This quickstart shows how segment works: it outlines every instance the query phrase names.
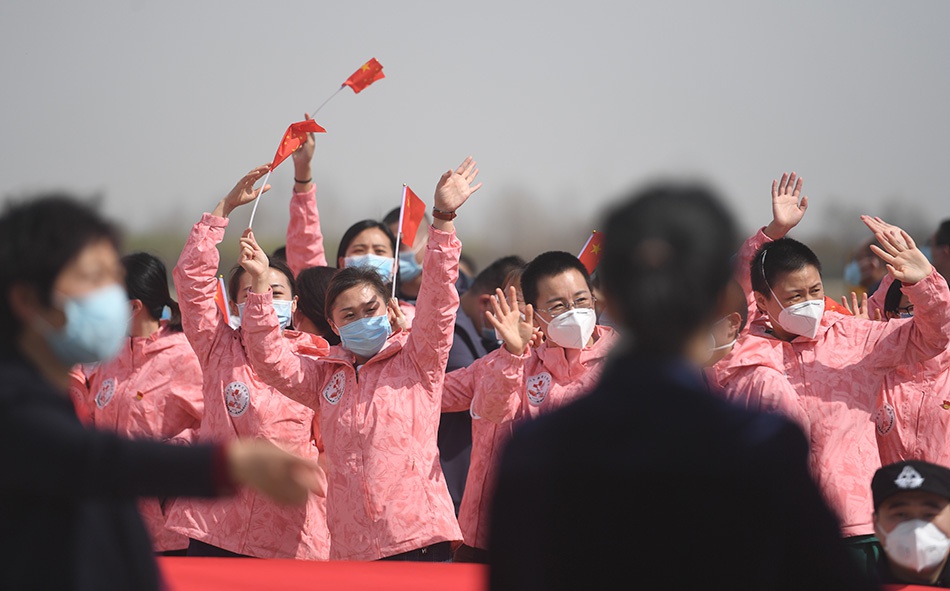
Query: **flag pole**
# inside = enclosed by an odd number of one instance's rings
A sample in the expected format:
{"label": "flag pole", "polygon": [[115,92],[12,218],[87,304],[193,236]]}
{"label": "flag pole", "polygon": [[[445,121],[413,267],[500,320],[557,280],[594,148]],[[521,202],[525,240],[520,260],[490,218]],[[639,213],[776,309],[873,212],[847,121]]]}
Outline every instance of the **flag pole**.
{"label": "flag pole", "polygon": [[580,252],[577,256],[577,258],[580,258],[586,250],[590,243],[593,238],[593,237],[597,230],[593,230],[588,239],[585,243]]}
{"label": "flag pole", "polygon": [[403,187],[397,231],[396,240],[396,252],[394,258],[393,270],[392,274],[393,280],[393,288],[391,297],[395,298],[396,290],[396,273],[398,269],[398,252],[401,242],[403,221],[406,198],[407,184],[403,183]]}
{"label": "flag pole", "polygon": [[264,178],[260,188],[260,192],[255,200],[254,206],[250,218],[248,228],[252,229],[254,219],[258,206],[263,195],[263,190],[266,185],[272,170],[268,170],[268,171]]}
{"label": "flag pole", "polygon": [[346,86],[342,85],[315,110],[309,115],[312,120],[318,112]]}

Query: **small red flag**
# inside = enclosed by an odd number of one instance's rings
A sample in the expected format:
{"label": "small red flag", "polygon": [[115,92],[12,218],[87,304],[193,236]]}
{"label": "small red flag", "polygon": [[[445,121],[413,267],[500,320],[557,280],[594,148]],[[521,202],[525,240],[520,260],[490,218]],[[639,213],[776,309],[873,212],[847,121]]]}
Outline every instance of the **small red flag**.
{"label": "small red flag", "polygon": [[324,133],[327,131],[319,125],[313,119],[303,121],[291,124],[285,133],[269,170],[274,170],[280,163],[292,154],[306,141],[308,133]]}
{"label": "small red flag", "polygon": [[599,263],[602,252],[603,234],[595,230],[593,231],[578,257],[587,270],[588,274],[592,274]]}
{"label": "small red flag", "polygon": [[419,226],[424,218],[425,204],[407,185],[404,185],[402,204],[400,214],[400,226],[401,240],[408,248],[412,248]]}
{"label": "small red flag", "polygon": [[224,316],[225,320],[230,320],[230,312],[229,314],[226,286],[223,277],[219,276],[214,297],[215,303]]}
{"label": "small red flag", "polygon": [[845,307],[841,304],[830,297],[825,295],[825,309],[828,310],[851,316],[853,313],[849,309]]}
{"label": "small red flag", "polygon": [[385,77],[382,71],[382,65],[374,58],[372,58],[359,69],[350,76],[343,84],[343,86],[350,86],[354,91],[354,93],[358,93],[374,82]]}

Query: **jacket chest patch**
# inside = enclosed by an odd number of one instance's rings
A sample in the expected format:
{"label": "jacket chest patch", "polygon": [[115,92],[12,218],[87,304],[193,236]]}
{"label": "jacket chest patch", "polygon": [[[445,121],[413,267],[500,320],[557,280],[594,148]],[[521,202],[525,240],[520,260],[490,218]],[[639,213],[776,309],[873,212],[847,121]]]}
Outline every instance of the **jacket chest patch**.
{"label": "jacket chest patch", "polygon": [[341,369],[333,375],[328,383],[323,390],[323,396],[327,402],[333,405],[338,403],[345,391],[346,383],[346,376],[344,370]]}
{"label": "jacket chest patch", "polygon": [[896,421],[896,413],[894,408],[889,404],[885,404],[879,408],[878,408],[873,417],[876,427],[878,433],[883,436],[890,432],[893,428]]}
{"label": "jacket chest patch", "polygon": [[115,378],[109,378],[103,382],[95,397],[95,403],[98,408],[102,409],[110,403],[114,396],[115,392]]}
{"label": "jacket chest patch", "polygon": [[250,394],[248,386],[242,382],[236,381],[227,385],[224,390],[225,405],[229,414],[234,417],[238,417],[244,414],[248,410]]}
{"label": "jacket chest patch", "polygon": [[526,384],[526,390],[529,403],[536,406],[540,405],[546,397],[551,387],[552,381],[551,374],[544,372],[533,376],[529,377]]}

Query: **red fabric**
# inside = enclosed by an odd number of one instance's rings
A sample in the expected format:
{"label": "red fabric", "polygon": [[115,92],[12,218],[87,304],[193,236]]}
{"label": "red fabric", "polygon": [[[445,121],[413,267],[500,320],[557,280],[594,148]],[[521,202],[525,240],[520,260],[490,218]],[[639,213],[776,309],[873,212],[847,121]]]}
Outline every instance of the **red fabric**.
{"label": "red fabric", "polygon": [[836,301],[828,296],[825,296],[825,309],[847,315],[852,316],[852,312]]}
{"label": "red fabric", "polygon": [[485,565],[465,563],[379,562],[337,561],[324,562],[284,559],[256,559],[177,557],[158,557],[159,565],[170,591],[258,591],[262,589],[280,589],[284,591],[384,590],[439,591],[484,591],[488,589],[488,571]]}
{"label": "red fabric", "polygon": [[603,233],[594,230],[580,255],[578,257],[587,270],[588,274],[592,274],[598,265],[602,253]]}
{"label": "red fabric", "polygon": [[375,58],[371,58],[345,81],[342,85],[351,87],[355,93],[359,93],[365,88],[374,82],[385,77],[382,71],[382,66]]}
{"label": "red fabric", "polygon": [[272,171],[284,160],[300,147],[306,141],[308,133],[324,133],[327,131],[311,119],[294,123],[289,126],[276,153],[270,168]]}
{"label": "red fabric", "polygon": [[219,277],[217,287],[214,298],[215,302],[225,318],[229,320],[230,316],[228,306],[226,287],[223,277]]}
{"label": "red fabric", "polygon": [[400,215],[401,221],[401,241],[408,248],[413,248],[418,229],[424,217],[425,209],[425,204],[408,186],[404,186],[404,193],[402,203],[402,210]]}

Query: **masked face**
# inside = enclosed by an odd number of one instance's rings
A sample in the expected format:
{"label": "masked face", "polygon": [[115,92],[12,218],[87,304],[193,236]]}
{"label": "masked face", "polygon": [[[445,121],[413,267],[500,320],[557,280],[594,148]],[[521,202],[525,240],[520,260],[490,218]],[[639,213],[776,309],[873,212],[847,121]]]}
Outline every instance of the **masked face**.
{"label": "masked face", "polygon": [[394,260],[392,257],[385,257],[372,254],[349,256],[344,258],[344,267],[350,267],[367,268],[375,270],[383,279],[384,283],[388,283],[392,281],[392,275]]}
{"label": "masked face", "polygon": [[942,563],[950,551],[950,539],[932,522],[919,519],[912,519],[900,523],[889,532],[883,535],[884,548],[889,558],[899,565],[917,572],[934,569]]}
{"label": "masked face", "polygon": [[539,316],[542,322],[546,324],[544,331],[546,336],[556,344],[564,348],[573,349],[583,349],[590,340],[596,325],[596,312],[592,309],[575,308],[556,316],[549,323]]}
{"label": "masked face", "polygon": [[371,284],[359,284],[344,291],[333,301],[330,321],[331,325],[340,337],[342,346],[356,355],[361,357],[370,358],[380,351],[388,338],[392,333],[391,323],[383,294],[378,293]]}
{"label": "masked face", "polygon": [[44,337],[57,359],[65,366],[108,360],[115,356],[126,336],[131,316],[131,310],[125,289],[117,284],[112,284],[77,297],[55,297],[67,320],[64,327],[57,329],[38,316],[37,329]]}
{"label": "masked face", "polygon": [[[288,328],[290,325],[294,309],[293,304],[293,300],[273,300],[272,305],[278,318],[279,325],[282,330]],[[243,320],[243,318],[246,302],[243,302],[238,305],[239,314],[237,323],[239,327]]]}
{"label": "masked face", "polygon": [[813,339],[817,335],[824,310],[824,293],[820,275],[817,269],[810,264],[800,269],[780,275],[776,280],[774,286],[770,286],[771,299],[766,299],[764,295],[757,293],[756,298],[759,306],[766,310],[773,322],[773,327],[777,324],[779,328],[790,335],[798,335]]}
{"label": "masked face", "polygon": [[371,358],[381,350],[392,331],[388,315],[365,317],[343,326],[339,327],[339,334],[344,348],[361,357]]}
{"label": "masked face", "polygon": [[400,280],[404,282],[411,281],[421,275],[422,269],[422,264],[418,259],[418,255],[426,247],[426,241],[417,239],[418,244],[411,249],[400,252],[398,256],[398,272]]}

